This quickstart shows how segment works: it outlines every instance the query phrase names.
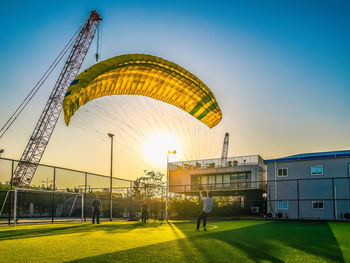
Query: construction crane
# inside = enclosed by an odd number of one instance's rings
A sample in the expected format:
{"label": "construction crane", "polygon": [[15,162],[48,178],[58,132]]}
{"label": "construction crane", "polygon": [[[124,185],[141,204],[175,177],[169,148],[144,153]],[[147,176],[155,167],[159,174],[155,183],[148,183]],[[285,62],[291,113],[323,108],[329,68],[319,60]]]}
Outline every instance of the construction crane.
{"label": "construction crane", "polygon": [[223,145],[221,159],[221,166],[225,166],[227,161],[228,152],[229,140],[229,133],[227,132],[226,131],[223,143]]}
{"label": "construction crane", "polygon": [[62,107],[62,102],[68,86],[76,76],[78,73],[94,37],[100,21],[102,20],[99,14],[95,11],[91,11],[90,15],[83,25],[80,31],[77,35],[71,51],[45,106],[26,147],[16,168],[13,177],[13,184],[16,186],[29,186],[31,182],[42,157],[48,144],[59,117]]}

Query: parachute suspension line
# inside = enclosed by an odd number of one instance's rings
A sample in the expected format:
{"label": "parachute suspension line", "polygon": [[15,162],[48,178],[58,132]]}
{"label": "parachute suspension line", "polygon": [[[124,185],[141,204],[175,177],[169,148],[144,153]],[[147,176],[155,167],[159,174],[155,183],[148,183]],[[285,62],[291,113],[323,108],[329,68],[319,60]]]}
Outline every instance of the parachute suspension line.
{"label": "parachute suspension line", "polygon": [[[163,123],[165,123],[167,127],[169,132],[170,132],[173,137],[178,137],[171,127],[173,127],[178,128],[177,127],[176,123],[172,122],[172,125],[169,126],[169,119],[174,120],[168,116],[167,115],[166,111],[163,109],[162,108],[160,105],[161,102],[157,100],[155,100],[156,104],[154,105],[158,105],[159,111],[152,107],[152,106],[147,99],[148,105],[151,109],[151,110],[155,112],[155,114],[159,116]],[[186,152],[182,152],[187,156],[185,157],[188,158]],[[167,111],[169,111],[168,108]],[[148,98],[144,98],[146,99]],[[180,136],[180,133],[179,134]]]}
{"label": "parachute suspension line", "polygon": [[[139,116],[143,116],[145,121],[152,131],[154,131],[154,125],[148,120],[150,119],[154,121],[160,129],[163,129],[162,124],[161,126],[157,118],[160,117],[162,120],[162,116],[159,114],[165,111],[161,109],[160,112],[159,112],[153,108],[149,100],[151,100],[150,99],[143,96],[142,95],[144,102],[140,101],[140,96],[135,96],[137,101],[139,103],[131,106],[129,102],[125,99],[125,104],[127,104],[129,108],[130,107],[136,111]],[[170,128],[167,122],[168,121],[165,121],[166,125]],[[141,105],[143,109],[138,109]],[[155,102],[159,103],[156,99]],[[121,107],[118,103],[117,106]],[[145,135],[145,139],[147,139]]]}
{"label": "parachute suspension line", "polygon": [[[164,121],[166,124],[169,130],[175,138],[174,133],[176,136],[176,132],[174,132],[172,127],[176,127],[174,128],[177,129],[177,125],[176,124],[174,125],[169,126],[168,121],[170,118],[166,116],[166,115],[165,111],[163,111],[160,105],[161,103],[160,101],[156,101],[156,105],[158,105],[159,111],[162,116],[163,114],[164,120]],[[186,159],[188,159],[187,153],[184,150],[183,153],[184,154]],[[185,136],[185,137],[187,141],[187,136]],[[179,135],[181,134],[179,133],[178,133]]]}
{"label": "parachute suspension line", "polygon": [[[180,128],[180,130],[179,131],[178,126],[176,122],[173,121],[177,119],[175,117],[173,118],[169,117],[170,114],[166,114],[169,112],[169,108],[167,112],[162,109],[160,105],[162,103],[159,101],[157,101],[158,106],[160,110],[159,112],[164,116],[164,121],[167,125],[171,131],[173,130],[170,127],[175,127],[176,130],[178,135],[182,137],[184,137],[187,142],[186,145],[189,141],[188,140],[188,134],[187,136],[183,136],[184,129]],[[188,157],[185,150],[184,152],[183,150],[183,154],[184,154],[186,159],[188,159]],[[168,123],[171,118],[172,122],[170,126],[168,124]],[[176,136],[176,132],[172,132],[173,135],[174,137],[174,133]],[[181,127],[183,125],[181,121],[180,123]],[[176,113],[175,115],[177,115]],[[182,132],[182,136],[181,134]]]}
{"label": "parachute suspension line", "polygon": [[[95,126],[94,123],[88,120],[83,119],[85,118],[80,118],[80,116],[77,116],[77,120],[81,123],[81,125],[89,127]],[[85,112],[89,112],[87,111],[85,110]]]}
{"label": "parachute suspension line", "polygon": [[206,128],[205,133],[205,143],[206,141],[205,146],[205,158],[207,158],[208,154],[209,156],[210,142],[210,136],[208,135],[208,131]]}
{"label": "parachute suspension line", "polygon": [[[157,115],[158,117],[160,116],[157,111],[154,110],[150,104],[149,99],[148,100],[145,96],[144,99],[148,105],[151,111],[153,111],[153,115],[152,113],[153,116]],[[159,123],[157,118],[154,118],[155,122],[156,122],[160,129],[162,129],[161,125]]]}
{"label": "parachute suspension line", "polygon": [[[188,150],[190,151],[190,158],[188,158],[192,160],[195,159],[195,155],[194,146],[193,136],[191,136],[190,130],[188,125],[185,126],[184,123],[186,122],[182,122],[179,118],[178,120],[178,124],[179,122],[181,127],[182,126],[180,129],[182,132],[184,138],[185,138]],[[185,132],[187,129],[187,133]]]}
{"label": "parachute suspension line", "polygon": [[[124,117],[123,119],[122,117],[121,122],[123,124],[136,134],[136,136],[136,137],[132,135],[119,124],[116,124],[133,139],[137,142],[136,138],[140,140],[137,136],[138,135],[140,134],[144,136],[145,140],[146,138],[140,129],[139,133],[138,133],[135,128],[131,127],[128,123],[130,123],[129,121],[125,121]],[[105,105],[109,105],[110,107],[114,108],[110,102],[109,104],[108,98],[105,98],[104,103],[99,103],[96,108],[97,109],[103,112],[105,114],[102,114],[103,118],[107,117],[111,119],[113,123],[114,122],[115,122],[112,117],[109,116],[110,112],[104,108],[103,107],[99,107],[100,104]],[[126,112],[121,107],[118,103],[114,103],[117,105],[118,105],[125,114],[125,115],[132,123],[132,120]],[[143,144],[142,140],[140,143],[140,141],[138,142],[141,146]],[[120,114],[116,114],[116,116],[121,116]],[[107,123],[111,123],[110,122],[106,120]],[[120,112],[118,111],[114,110],[116,111],[114,112]]]}
{"label": "parachute suspension line", "polygon": [[[184,123],[186,123],[186,121],[183,115],[181,114],[182,115],[177,118],[177,115],[175,115],[178,122],[183,127],[181,130],[188,143],[188,148],[189,146],[191,158],[189,159],[195,159],[195,143],[191,134],[191,132],[189,128],[189,125],[186,125],[184,128]],[[187,134],[186,135],[185,130],[187,130]]]}
{"label": "parachute suspension line", "polygon": [[[103,139],[101,139],[105,137],[105,134],[99,131],[98,129],[94,128],[94,131],[98,138],[105,142],[107,142],[107,141]],[[120,136],[120,137],[124,137],[120,132],[120,130],[124,131],[129,137],[134,138],[128,131],[121,127],[119,127],[118,132]],[[130,146],[129,144],[127,148],[126,145],[122,143],[121,144],[122,140],[120,141],[118,145],[120,145],[124,147],[120,147],[125,151],[130,148]],[[149,167],[149,168],[154,169],[153,167],[141,160],[139,160],[141,163]],[[91,127],[92,122],[89,122],[85,121],[86,125],[87,123],[87,126]],[[94,113],[94,111],[90,111],[86,109],[84,109],[84,111],[92,114]],[[80,121],[84,122],[80,117],[79,115],[76,115],[76,118]],[[134,154],[137,152],[135,151],[131,152],[133,151],[128,150],[127,152]],[[77,126],[79,127],[77,128],[82,128],[80,129],[86,130],[85,128]],[[138,146],[138,142],[136,141],[133,142],[137,144],[135,145]],[[137,147],[131,147],[131,149],[135,148],[139,148]],[[102,109],[97,108],[97,109],[102,110]]]}
{"label": "parachute suspension line", "polygon": [[[120,109],[124,114],[123,116],[127,116],[125,117],[131,122],[125,121],[124,117],[122,123],[123,123],[129,127],[136,135],[142,135],[144,138],[144,140],[147,140],[147,138],[140,128],[138,127],[134,121],[130,116],[122,107],[119,103],[115,103]],[[115,105],[113,104],[109,104],[109,106],[111,106],[117,113],[116,108],[112,107]],[[127,124],[127,123],[131,123],[133,124],[135,128],[134,128]],[[135,130],[137,129],[138,131]]]}
{"label": "parachute suspension line", "polygon": [[1,139],[4,135],[12,125],[28,104],[39,90],[42,86],[46,80],[51,74],[56,67],[77,39],[79,33],[86,22],[85,20],[84,22],[78,29],[71,38],[52,63],[39,80],[25,98],[20,104],[15,111],[6,122],[2,127],[0,130],[0,137]]}
{"label": "parachute suspension line", "polygon": [[196,138],[195,136],[196,142],[196,159],[199,159],[199,138],[198,139],[199,135],[199,128],[196,127],[195,129],[196,131]]}
{"label": "parachute suspension line", "polygon": [[[130,145],[126,145],[123,143],[118,144],[118,147],[121,146],[120,148],[126,152],[127,152],[133,155],[137,152],[135,151],[130,151]],[[145,162],[141,159],[138,158],[133,160],[133,161],[136,160],[140,162],[142,164],[146,166],[152,170],[154,171],[158,170],[156,168]]]}
{"label": "parachute suspension line", "polygon": [[197,130],[198,128],[198,134],[197,141],[198,145],[197,143],[198,149],[198,158],[200,159],[201,158],[200,154],[201,150],[200,152],[201,148],[200,139],[200,129],[198,126]]}
{"label": "parachute suspension line", "polygon": [[[146,112],[146,110],[147,108],[147,112],[148,111],[147,107],[143,107],[140,111],[144,117],[143,119],[143,121],[144,119],[150,128],[152,133],[154,130],[154,128],[151,123],[148,119],[150,118],[152,120],[154,119],[149,117],[153,115]],[[135,96],[139,106],[142,107],[142,104],[145,104],[140,101],[139,96]]]}
{"label": "parachute suspension line", "polygon": [[[146,137],[140,128],[138,128],[138,127],[134,121],[130,116],[123,108],[120,104],[120,103],[115,102],[117,103],[110,104],[108,100],[107,101],[107,105],[109,106],[117,112],[121,112],[120,111],[124,114],[122,115],[117,115],[120,116],[122,118],[123,122],[124,123],[129,126],[130,129],[137,135],[142,135],[146,140]],[[134,128],[127,124],[127,123],[131,123],[136,128]],[[115,110],[117,109],[113,106],[116,105],[117,105],[120,110]],[[125,121],[124,117],[125,117],[130,121]],[[108,111],[105,112],[108,113]],[[138,131],[135,130],[137,129]]]}
{"label": "parachute suspension line", "polygon": [[[158,106],[160,110],[159,111],[152,107],[152,106],[147,98],[145,98],[147,101],[149,106],[154,113],[158,116],[159,116],[163,123],[165,123],[168,128],[168,130],[174,138],[175,137],[179,137],[175,135],[177,134],[173,132],[168,123],[171,118],[168,117],[170,116],[166,116],[166,111],[161,108],[159,104],[160,102],[156,100],[155,101]],[[186,160],[188,158],[186,153],[184,151],[184,155],[186,156]],[[175,127],[177,126],[175,123]],[[187,139],[187,135],[185,138]]]}
{"label": "parachute suspension line", "polygon": [[[141,135],[143,136],[147,143],[147,137],[142,131],[139,127],[133,120],[133,119],[128,116],[130,115],[127,115],[134,125],[135,125],[136,129],[138,129],[139,130]],[[136,110],[136,107],[133,107],[128,103],[127,98],[124,102],[128,105],[127,106],[131,108],[132,109]],[[152,125],[150,123],[147,119],[148,118],[143,119],[146,121],[151,130],[153,129]],[[119,104],[117,105],[120,107],[122,107]],[[137,96],[135,96],[137,100],[138,99]],[[140,106],[140,103],[138,100],[139,104]],[[144,115],[144,114],[145,113],[141,114]],[[142,115],[140,114],[139,114],[140,116]]]}
{"label": "parachute suspension line", "polygon": [[[103,135],[102,134],[95,126],[95,123],[90,120],[88,119],[90,118],[80,118],[79,114],[78,116],[77,114],[77,119],[81,122],[86,124],[86,126],[90,127],[94,127],[93,129],[95,133]],[[88,110],[89,109],[84,109],[83,112],[86,112],[90,114],[93,113]]]}
{"label": "parachute suspension line", "polygon": [[[199,120],[208,127],[212,127],[218,124],[222,117],[222,113],[208,87],[199,80],[195,83],[188,78],[192,74],[179,66],[163,59],[148,55],[130,54],[111,58],[104,62],[94,66],[90,69],[97,68],[87,74],[83,73],[78,76],[73,84],[68,89],[68,93],[63,102],[63,107],[65,115],[65,120],[67,125],[77,109],[88,102],[100,97],[112,95],[142,95],[177,106]],[[108,99],[102,104],[93,104],[97,112],[106,112],[94,124],[106,121],[110,127],[114,122],[118,123],[119,133],[128,134],[133,144],[143,139],[147,139],[148,125],[152,131],[159,128],[163,130],[167,128],[170,133],[176,129],[180,130],[179,135],[183,135],[183,142],[189,140],[185,149],[189,149],[192,156],[199,158],[200,152],[203,147],[200,143],[202,127],[186,120],[185,115],[175,111],[175,108],[167,107],[160,111],[155,110],[156,105],[151,104],[150,99],[143,98],[142,102],[135,103],[126,99],[113,103]],[[93,95],[79,92],[80,90],[97,88],[91,80],[101,75],[101,88]],[[115,119],[109,113],[111,108],[118,107]],[[118,75],[125,70],[131,71],[130,76]],[[182,104],[184,96],[193,108]],[[111,68],[105,66],[110,62],[116,75],[110,74]],[[162,89],[163,85],[169,84],[166,90]],[[121,63],[126,66],[113,68]],[[135,123],[142,124],[143,130]],[[164,71],[162,64],[169,70]],[[71,103],[75,103],[72,111]],[[121,143],[127,143],[124,139]],[[77,96],[82,99],[77,100]],[[131,134],[136,133],[136,137]]]}
{"label": "parachute suspension line", "polygon": [[[164,119],[163,120],[163,124],[164,123],[168,126],[168,130],[171,131],[170,126],[169,128],[168,122],[169,118],[162,119],[163,118],[161,114],[164,110],[162,109],[158,112],[151,104],[149,100],[151,99],[143,96],[144,102],[141,102],[139,98],[141,96],[135,96],[138,102],[139,103],[135,105],[141,106],[144,105],[149,107],[146,107],[143,106],[141,110],[138,110],[137,107],[131,107],[134,109],[138,111],[139,116],[144,116],[144,120],[148,125],[151,129],[151,131],[154,131],[154,125],[152,125],[148,119],[152,116],[151,120],[153,120],[162,131],[163,127],[159,122],[157,118],[160,116],[160,120]],[[174,137],[176,137],[174,133],[171,132]],[[159,103],[159,101],[155,100],[156,103]],[[130,105],[126,100],[126,104]]]}
{"label": "parachute suspension line", "polygon": [[[89,109],[85,109],[83,110],[91,115],[96,115],[98,120],[102,118],[106,124],[110,124],[110,121],[105,119],[107,118],[106,117],[110,118],[112,121],[113,123],[114,121],[109,115],[108,117],[108,112],[103,108],[102,108],[97,105],[93,105],[95,109],[91,111]],[[93,127],[94,131],[98,134],[100,134],[103,136],[105,136],[105,134],[101,133],[95,126],[93,123],[94,122],[87,122],[85,121],[86,125],[87,123],[89,127]],[[79,120],[82,120],[80,117],[79,118]],[[100,112],[102,114],[97,114]],[[120,128],[124,130],[124,129],[120,127]],[[100,103],[98,102],[97,102],[98,104]],[[123,122],[125,123],[124,120]],[[132,127],[131,129],[133,130]]]}

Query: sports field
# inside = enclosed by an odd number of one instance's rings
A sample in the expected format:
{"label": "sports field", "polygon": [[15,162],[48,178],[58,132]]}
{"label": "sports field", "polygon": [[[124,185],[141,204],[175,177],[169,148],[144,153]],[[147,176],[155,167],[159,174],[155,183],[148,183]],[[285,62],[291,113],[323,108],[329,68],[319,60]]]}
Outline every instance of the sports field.
{"label": "sports field", "polygon": [[233,221],[209,222],[208,231],[194,232],[194,221],[169,221],[168,223],[152,222],[145,224],[137,222],[110,222],[99,225],[93,225],[88,223],[32,225],[11,227],[0,227],[0,262],[7,262],[163,262],[304,262],[350,262],[350,224],[345,222],[288,222],[266,221],[244,221]]}

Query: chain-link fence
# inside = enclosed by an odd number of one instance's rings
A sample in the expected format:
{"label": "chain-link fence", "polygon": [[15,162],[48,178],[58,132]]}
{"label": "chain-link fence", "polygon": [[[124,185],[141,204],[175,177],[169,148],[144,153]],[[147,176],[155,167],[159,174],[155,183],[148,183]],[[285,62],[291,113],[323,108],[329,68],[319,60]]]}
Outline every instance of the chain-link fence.
{"label": "chain-link fence", "polygon": [[[0,158],[0,223],[7,224],[17,222],[39,222],[48,221],[53,222],[83,220],[90,220],[92,215],[92,202],[96,197],[101,200],[102,207],[100,217],[105,220],[119,219],[132,220],[139,220],[146,203],[149,219],[165,220],[166,194],[166,187],[159,185],[140,185],[131,180],[112,178],[108,176],[58,167],[43,165],[39,165],[38,170],[34,177],[31,190],[26,192],[18,189],[16,201],[14,190],[11,184],[11,176],[17,164],[16,160]],[[345,221],[350,220],[350,177],[335,177],[331,178],[287,179],[264,181],[217,181],[213,184],[169,185],[168,212],[170,219],[195,219],[204,207],[199,195],[199,190],[207,189],[214,195],[214,204],[210,217],[220,219],[268,219],[291,220],[326,220]]]}
{"label": "chain-link fence", "polygon": [[[208,189],[213,195],[215,200],[211,216],[219,218],[245,219],[254,218],[258,218],[288,220],[324,220],[345,221],[350,220],[350,177],[338,177],[329,178],[282,179],[278,180],[253,181],[253,180],[242,182],[223,182],[210,184],[170,185],[170,192],[176,192],[177,199],[176,210],[180,212],[174,215],[179,218],[194,217],[199,213],[202,205],[199,200],[198,195],[199,190]],[[188,196],[185,198],[180,196]]]}
{"label": "chain-link fence", "polygon": [[[5,224],[20,223],[76,221],[77,220],[90,220],[92,215],[92,201],[96,198],[100,200],[102,208],[100,215],[101,219],[110,220],[118,218],[129,220],[138,220],[141,216],[141,212],[144,202],[143,193],[151,187],[146,185],[139,189],[134,186],[134,181],[130,180],[82,171],[40,164],[38,167],[30,187],[25,189],[14,188],[12,184],[12,175],[19,161],[0,157],[0,223]],[[158,187],[161,189],[151,189],[157,194],[153,194],[153,198],[147,200],[148,213],[149,219],[163,219],[165,204],[164,191],[163,187]]]}

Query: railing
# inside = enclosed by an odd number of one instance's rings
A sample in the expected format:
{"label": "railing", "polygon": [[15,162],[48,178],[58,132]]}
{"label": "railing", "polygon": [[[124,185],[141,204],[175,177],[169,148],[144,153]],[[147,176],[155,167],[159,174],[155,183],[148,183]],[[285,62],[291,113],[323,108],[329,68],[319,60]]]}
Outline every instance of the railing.
{"label": "railing", "polygon": [[[104,192],[109,191],[111,187],[110,180],[110,176],[78,170],[55,166],[50,165],[40,164],[38,167],[31,184],[31,188],[39,188],[47,190],[66,191],[77,191],[85,193],[91,191],[91,190]],[[0,158],[0,184],[10,185],[13,173],[18,163],[18,160],[4,158]],[[127,179],[112,177],[112,190],[117,187],[130,187],[133,181]]]}
{"label": "railing", "polygon": [[218,191],[237,190],[261,189],[264,190],[266,189],[266,181],[260,181],[262,182],[256,181],[247,181],[243,182],[225,183],[201,184],[195,183],[188,185],[170,185],[169,188],[170,192],[181,193],[192,192],[202,190]]}
{"label": "railing", "polygon": [[237,166],[254,165],[264,165],[263,163],[263,159],[258,155],[250,155],[246,156],[230,157],[224,160],[220,158],[213,159],[195,160],[189,161],[175,162],[169,163],[169,171],[180,170],[204,169],[212,168],[233,167]]}

